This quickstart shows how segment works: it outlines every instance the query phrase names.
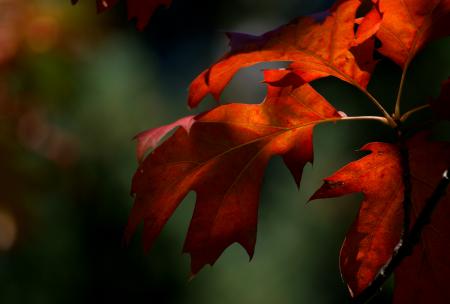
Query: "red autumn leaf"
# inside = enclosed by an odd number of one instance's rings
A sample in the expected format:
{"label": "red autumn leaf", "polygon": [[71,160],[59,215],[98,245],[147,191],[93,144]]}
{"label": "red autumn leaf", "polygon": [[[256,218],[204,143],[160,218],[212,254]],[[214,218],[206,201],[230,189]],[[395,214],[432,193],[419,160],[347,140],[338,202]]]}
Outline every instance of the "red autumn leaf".
{"label": "red autumn leaf", "polygon": [[450,78],[448,79],[442,83],[440,94],[437,98],[431,101],[431,106],[434,113],[437,118],[441,119],[450,120]]}
{"label": "red autumn leaf", "polygon": [[[260,188],[265,168],[270,158],[280,154],[299,185],[303,166],[313,158],[312,135],[315,124],[325,121],[339,120],[340,116],[332,106],[310,86],[306,84],[297,88],[280,88],[269,86],[267,96],[264,102],[258,105],[238,104],[231,104],[218,107],[197,117],[188,134],[183,128],[179,128],[171,137],[152,152],[139,167],[133,179],[132,192],[135,196],[135,202],[130,217],[126,235],[128,239],[140,222],[144,221],[144,245],[148,249],[166,222],[189,191],[196,191],[197,201],[185,243],[184,252],[190,253],[192,274],[197,273],[205,264],[213,264],[223,251],[234,242],[239,242],[252,257],[256,238],[257,214]],[[266,80],[277,78],[282,71],[266,72]]]}
{"label": "red autumn leaf", "polygon": [[340,264],[342,275],[352,295],[357,295],[368,286],[380,269],[391,256],[394,248],[399,240],[402,229],[402,210],[403,193],[402,172],[400,162],[400,156],[396,146],[384,143],[369,143],[361,149],[372,153],[357,161],[348,164],[330,177],[326,178],[323,186],[313,195],[312,199],[336,197],[352,193],[361,192],[365,195],[356,220],[353,224],[348,233],[341,249]]}
{"label": "red autumn leaf", "polygon": [[[150,18],[158,7],[163,6],[168,7],[171,3],[172,0],[127,0],[128,17],[130,20],[136,18],[137,20],[137,29],[143,30],[147,24],[149,22]],[[97,11],[102,12],[108,9],[116,4],[120,0],[97,0]],[[73,4],[77,4],[78,0],[71,0]]]}
{"label": "red autumn leaf", "polygon": [[332,7],[323,20],[317,20],[318,16],[300,17],[290,23],[260,36],[256,36],[234,33],[229,33],[231,51],[216,63],[199,75],[191,84],[189,94],[189,106],[196,107],[209,92],[218,100],[223,90],[238,70],[261,62],[274,61],[292,61],[290,67],[306,82],[319,78],[332,75],[352,84],[362,88],[366,87],[375,63],[371,57],[373,44],[368,43],[364,48],[369,55],[365,54],[365,60],[359,60],[350,49],[355,46],[355,36],[354,29],[356,12],[360,4],[360,0],[340,0]]}
{"label": "red autumn leaf", "polygon": [[[335,197],[360,191],[365,195],[357,217],[348,233],[341,249],[340,264],[343,277],[352,295],[357,296],[369,285],[380,270],[391,258],[394,248],[399,243],[403,224],[403,207],[404,187],[400,153],[396,145],[383,143],[372,143],[365,146],[362,150],[370,150],[371,154],[347,165],[330,177],[326,178],[323,186],[313,195],[312,199]],[[450,274],[450,245],[448,241],[450,234],[448,217],[450,216],[450,198],[448,194],[440,203],[431,220],[431,224],[425,228],[421,237],[421,243],[414,250],[412,257],[407,257],[396,271],[395,303],[447,303],[450,299],[450,293],[438,282],[445,282]],[[426,199],[430,196],[445,170],[450,164],[450,144],[428,141],[423,134],[409,140],[408,145],[411,181],[412,185],[412,224],[423,207]],[[430,165],[429,159],[434,159]]]}
{"label": "red autumn leaf", "polygon": [[382,46],[377,50],[382,54],[392,60],[403,68],[408,65],[420,49],[422,49],[427,42],[450,35],[450,0],[379,0],[379,6],[383,16],[380,28],[376,35],[380,39]]}

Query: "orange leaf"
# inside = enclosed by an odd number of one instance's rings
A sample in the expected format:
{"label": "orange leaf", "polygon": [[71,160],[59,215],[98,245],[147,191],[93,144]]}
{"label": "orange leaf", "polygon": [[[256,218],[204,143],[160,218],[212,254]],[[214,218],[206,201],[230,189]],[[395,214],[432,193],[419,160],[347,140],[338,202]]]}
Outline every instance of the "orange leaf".
{"label": "orange leaf", "polygon": [[403,68],[412,60],[419,50],[423,48],[425,44],[435,39],[450,35],[450,0],[379,0],[379,6],[383,16],[380,28],[376,35],[381,40],[382,44],[378,51],[392,60]]}
{"label": "orange leaf", "polygon": [[[167,7],[171,4],[171,0],[127,0],[128,18],[130,19],[137,18],[137,29],[143,30],[149,21],[154,12],[159,6],[163,6]],[[108,9],[117,3],[120,0],[97,0],[97,8],[98,12],[102,12]],[[78,3],[78,0],[72,0],[72,4]]]}
{"label": "orange leaf", "polygon": [[[372,58],[370,62],[366,60],[364,66],[359,65],[358,59],[350,50],[355,44],[355,36],[354,29],[356,12],[360,4],[360,0],[340,0],[323,16],[318,21],[318,16],[301,17],[288,24],[259,36],[255,36],[233,33],[228,34],[230,41],[231,51],[216,63],[197,77],[191,84],[189,92],[189,106],[196,107],[209,92],[218,100],[223,90],[238,70],[261,62],[274,61],[292,61],[290,68],[296,72],[304,81],[308,82],[315,79],[332,75],[360,87],[366,87],[375,63]],[[366,46],[365,49],[371,56],[373,51]]]}
{"label": "orange leaf", "polygon": [[[129,238],[140,222],[144,221],[144,245],[148,249],[176,208],[189,191],[196,191],[197,201],[184,247],[185,252],[190,253],[192,261],[191,269],[193,274],[197,273],[205,264],[213,264],[226,247],[235,242],[241,244],[252,257],[255,245],[259,194],[264,171],[270,158],[280,154],[299,185],[303,166],[313,158],[312,141],[313,129],[316,123],[331,120],[337,120],[341,117],[332,106],[308,84],[295,88],[280,88],[269,86],[266,100],[259,105],[235,104],[224,105],[196,117],[189,134],[181,127],[165,142],[148,155],[138,169],[133,179],[132,192],[135,196],[135,203],[132,210],[125,236]],[[283,71],[271,71],[266,73],[266,80],[278,77]]]}

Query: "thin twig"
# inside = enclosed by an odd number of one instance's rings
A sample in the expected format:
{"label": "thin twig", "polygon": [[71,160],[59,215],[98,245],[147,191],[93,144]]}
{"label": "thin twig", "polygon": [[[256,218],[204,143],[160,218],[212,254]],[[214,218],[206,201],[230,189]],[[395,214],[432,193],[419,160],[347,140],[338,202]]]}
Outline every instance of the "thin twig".
{"label": "thin twig", "polygon": [[412,254],[414,247],[420,240],[421,233],[426,225],[430,223],[432,214],[440,200],[445,196],[447,187],[450,183],[449,176],[448,176],[450,168],[444,171],[444,172],[440,181],[430,197],[426,202],[424,207],[418,216],[413,226],[405,239],[402,238],[396,246],[390,260],[383,266],[369,286],[365,289],[357,296],[351,300],[351,304],[361,304],[365,303],[373,297],[381,288],[384,283],[388,279],[403,260],[403,259]]}

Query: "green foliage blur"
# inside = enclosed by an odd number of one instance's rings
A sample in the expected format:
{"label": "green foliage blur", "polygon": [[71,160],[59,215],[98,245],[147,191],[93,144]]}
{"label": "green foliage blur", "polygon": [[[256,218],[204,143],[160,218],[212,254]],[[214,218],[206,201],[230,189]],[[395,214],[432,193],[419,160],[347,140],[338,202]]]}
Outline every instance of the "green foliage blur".
{"label": "green foliage blur", "polygon": [[[137,166],[132,138],[140,131],[170,122],[191,112],[186,107],[187,86],[192,79],[228,49],[224,31],[237,31],[260,34],[301,15],[313,13],[328,8],[333,1],[281,0],[174,0],[171,9],[159,9],[144,32],[138,32],[132,22],[127,22],[125,4],[121,3],[106,13],[96,16],[94,1],[84,0],[72,7],[69,0],[0,0],[0,303],[191,303],[200,304],[345,303],[347,299],[346,287],[339,277],[338,259],[340,246],[356,212],[361,195],[306,203],[323,178],[348,162],[363,155],[356,150],[368,141],[391,140],[390,131],[375,122],[351,122],[318,126],[315,133],[315,163],[305,169],[300,192],[278,158],[270,163],[263,187],[256,253],[250,264],[242,248],[233,244],[212,268],[207,267],[195,278],[189,282],[189,259],[181,251],[196,196],[192,192],[176,212],[149,253],[143,252],[138,234],[128,246],[123,246],[122,235],[132,203],[129,193],[131,178]],[[430,45],[415,61],[408,76],[405,109],[425,102],[438,94],[440,83],[450,75],[450,43],[447,39]],[[335,79],[323,79],[313,84],[339,110],[351,115],[377,114],[361,93]],[[240,72],[226,91],[223,100],[256,103],[265,97],[260,69],[285,65],[281,63],[260,65]],[[392,110],[401,69],[385,60],[380,62],[369,88]],[[372,303],[389,303],[390,284]],[[210,98],[201,109],[215,106]]]}

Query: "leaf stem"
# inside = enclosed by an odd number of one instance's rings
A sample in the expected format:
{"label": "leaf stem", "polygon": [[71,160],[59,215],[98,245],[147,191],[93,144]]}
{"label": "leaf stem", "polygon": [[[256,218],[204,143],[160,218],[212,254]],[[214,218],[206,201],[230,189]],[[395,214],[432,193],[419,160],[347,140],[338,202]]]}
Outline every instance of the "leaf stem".
{"label": "leaf stem", "polygon": [[403,69],[399,86],[395,104],[394,118],[396,119],[400,119],[401,115],[401,100],[403,92],[406,76],[409,65],[409,61],[407,61]]}
{"label": "leaf stem", "polygon": [[400,121],[403,122],[408,119],[411,115],[417,112],[430,107],[430,105],[429,104],[425,104],[423,105],[406,112],[400,117]]}
{"label": "leaf stem", "polygon": [[354,120],[373,120],[381,122],[384,124],[389,126],[390,125],[387,119],[387,118],[380,116],[348,116],[344,117],[339,117],[326,119],[319,121],[315,124],[319,124],[331,122],[345,121]]}
{"label": "leaf stem", "polygon": [[393,127],[391,128],[396,128],[397,126],[397,124],[391,116],[376,98],[368,91],[362,87],[358,85],[356,85],[369,99],[383,114],[387,121],[389,126]]}
{"label": "leaf stem", "polygon": [[450,168],[444,171],[444,172],[440,181],[430,197],[427,200],[424,207],[421,211],[407,236],[401,239],[395,248],[391,258],[380,270],[370,285],[357,296],[351,300],[351,304],[361,304],[365,303],[373,297],[381,288],[385,282],[404,259],[411,254],[414,247],[420,240],[421,233],[426,225],[429,224],[432,214],[440,200],[445,196],[447,187],[450,183],[449,176],[449,172]]}

